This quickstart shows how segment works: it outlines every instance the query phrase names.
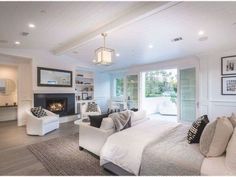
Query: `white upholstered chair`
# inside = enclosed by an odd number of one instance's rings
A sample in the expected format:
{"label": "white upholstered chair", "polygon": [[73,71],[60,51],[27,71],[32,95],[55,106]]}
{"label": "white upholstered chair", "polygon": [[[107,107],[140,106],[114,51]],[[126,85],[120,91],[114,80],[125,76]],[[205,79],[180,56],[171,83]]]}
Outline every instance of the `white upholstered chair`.
{"label": "white upholstered chair", "polygon": [[88,102],[84,103],[81,103],[80,106],[80,115],[81,119],[87,119],[90,114],[91,116],[94,115],[101,115],[101,110],[98,104],[97,107],[98,111],[96,112],[87,112],[87,110]]}
{"label": "white upholstered chair", "polygon": [[27,134],[32,135],[37,135],[42,136],[49,132],[59,128],[59,115],[53,113],[49,111],[44,109],[44,110],[47,114],[47,116],[39,118],[35,117],[32,113],[31,111],[27,111],[26,116],[27,114],[26,121],[26,128]]}

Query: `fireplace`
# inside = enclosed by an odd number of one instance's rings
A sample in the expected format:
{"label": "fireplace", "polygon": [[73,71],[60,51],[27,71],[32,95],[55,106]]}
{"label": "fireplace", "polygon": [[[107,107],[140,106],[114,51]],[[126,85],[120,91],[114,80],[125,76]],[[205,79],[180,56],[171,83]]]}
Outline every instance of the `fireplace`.
{"label": "fireplace", "polygon": [[60,115],[61,118],[61,116],[74,115],[75,113],[75,95],[73,94],[69,94],[65,93],[61,94],[52,94],[46,93],[48,94],[34,94],[34,106],[41,106],[46,109],[50,111]]}
{"label": "fireplace", "polygon": [[47,98],[46,101],[46,109],[50,111],[55,113],[59,113],[65,111],[67,108],[67,98]]}

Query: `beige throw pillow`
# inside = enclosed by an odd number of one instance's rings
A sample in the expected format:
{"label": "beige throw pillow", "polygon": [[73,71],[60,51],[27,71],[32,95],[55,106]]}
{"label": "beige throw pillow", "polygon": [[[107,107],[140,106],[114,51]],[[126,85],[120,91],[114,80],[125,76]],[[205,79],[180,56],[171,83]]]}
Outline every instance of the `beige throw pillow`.
{"label": "beige throw pillow", "polygon": [[234,113],[233,112],[230,118],[229,116],[229,119],[231,122],[234,128],[235,126],[236,128],[236,117]]}
{"label": "beige throw pillow", "polygon": [[235,128],[232,136],[228,144],[226,151],[226,160],[225,158],[226,167],[232,171],[232,175],[236,175],[236,130]]}
{"label": "beige throw pillow", "polygon": [[233,132],[233,128],[232,124],[229,120],[228,118],[224,117],[220,118],[218,118],[214,121],[208,124],[203,131],[200,141],[200,150],[202,154],[208,157],[216,157],[222,155],[225,151],[229,140]]}

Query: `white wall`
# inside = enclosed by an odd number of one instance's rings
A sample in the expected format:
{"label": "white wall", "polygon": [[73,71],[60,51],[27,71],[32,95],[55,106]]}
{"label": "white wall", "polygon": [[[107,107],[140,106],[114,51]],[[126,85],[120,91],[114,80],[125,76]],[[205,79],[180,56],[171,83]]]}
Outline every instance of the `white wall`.
{"label": "white wall", "polygon": [[208,113],[210,119],[214,119],[218,116],[226,115],[227,116],[231,115],[232,112],[236,113],[236,96],[222,95],[221,94],[221,57],[227,56],[236,55],[236,49],[232,50],[226,51],[220,51],[216,52],[206,53],[199,55],[198,56],[200,60],[200,76],[199,74],[200,80],[200,110],[202,114],[207,113]]}
{"label": "white wall", "polygon": [[107,73],[95,72],[94,85],[95,83],[95,90],[94,95],[95,99],[101,108],[102,112],[106,112],[107,111],[110,98],[110,75]]}
{"label": "white wall", "polygon": [[117,76],[121,74],[123,75],[131,73],[139,73],[143,71],[146,71],[162,69],[178,68],[178,69],[190,67],[195,66],[197,67],[198,87],[199,92],[198,96],[199,102],[199,115],[208,114],[209,118],[212,120],[220,116],[224,115],[229,116],[232,112],[236,113],[236,96],[221,95],[221,57],[227,56],[236,55],[236,49],[227,51],[209,52],[201,54],[191,57],[187,57],[183,59],[179,59],[168,61],[139,66],[128,68],[130,69],[119,70],[110,72],[111,74],[111,95],[113,90],[112,85],[112,79]]}
{"label": "white wall", "polygon": [[[10,65],[13,66],[17,67],[17,87],[17,101],[18,105],[17,112],[18,125],[21,126],[25,124],[25,110],[29,110],[32,105],[32,64],[30,59],[18,57],[10,55],[8,55],[0,54],[0,64]],[[1,115],[4,116],[6,115]]]}
{"label": "white wall", "polygon": [[75,71],[77,66],[84,67],[88,67],[88,66],[78,60],[68,56],[62,55],[59,56],[55,55],[48,51],[37,50],[19,49],[0,49],[0,53],[11,55],[26,57],[32,59],[32,68],[33,92],[36,93],[64,93],[62,92],[69,93],[73,93],[75,92],[75,88],[74,83],[72,88],[70,87],[65,88],[57,87],[58,88],[52,87],[38,87],[37,84],[37,67],[43,67],[60,69],[73,71],[73,80],[75,77]]}
{"label": "white wall", "polygon": [[[37,87],[37,67],[44,67],[60,69],[73,71],[73,79],[74,81],[75,75],[75,71],[78,67],[92,71],[91,67],[81,62],[77,59],[67,56],[62,55],[60,56],[53,55],[51,52],[38,50],[16,49],[6,49],[0,48],[0,54],[15,56],[17,56],[12,58],[21,58],[21,57],[30,59],[31,63],[30,64],[30,68],[21,64],[19,66],[19,70],[20,74],[19,78],[31,80],[28,87],[27,83],[23,89],[24,81],[19,82],[22,86],[19,92],[23,95],[25,103],[22,103],[23,108],[19,109],[18,114],[22,115],[26,110],[32,107],[33,99],[33,93],[75,93],[75,85],[73,81],[73,83],[73,87],[64,87],[66,88],[58,87]],[[95,97],[103,107],[107,107],[108,98],[110,94],[109,75],[104,73],[95,72]],[[0,59],[0,64],[2,60],[2,62],[9,63],[11,56],[6,59]],[[21,119],[20,120],[18,125],[24,125],[25,121]],[[11,62],[14,63],[15,61]]]}

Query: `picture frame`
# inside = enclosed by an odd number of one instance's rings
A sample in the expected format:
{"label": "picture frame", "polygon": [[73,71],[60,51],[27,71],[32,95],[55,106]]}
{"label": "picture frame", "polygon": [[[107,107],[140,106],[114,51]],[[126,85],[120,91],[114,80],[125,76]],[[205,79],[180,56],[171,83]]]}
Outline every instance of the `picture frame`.
{"label": "picture frame", "polygon": [[222,77],[221,80],[221,94],[224,95],[236,95],[236,76],[229,76],[227,77]]}
{"label": "picture frame", "polygon": [[235,75],[236,73],[236,55],[232,55],[234,56],[226,56],[221,58],[221,75]]}
{"label": "picture frame", "polygon": [[42,87],[73,87],[73,72],[71,71],[58,69],[41,67],[37,67],[37,86]]}
{"label": "picture frame", "polygon": [[87,100],[88,94],[89,93],[82,93],[82,100]]}

